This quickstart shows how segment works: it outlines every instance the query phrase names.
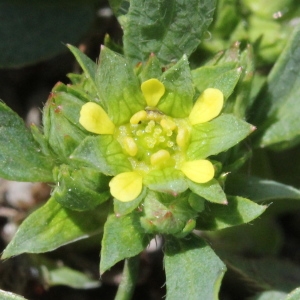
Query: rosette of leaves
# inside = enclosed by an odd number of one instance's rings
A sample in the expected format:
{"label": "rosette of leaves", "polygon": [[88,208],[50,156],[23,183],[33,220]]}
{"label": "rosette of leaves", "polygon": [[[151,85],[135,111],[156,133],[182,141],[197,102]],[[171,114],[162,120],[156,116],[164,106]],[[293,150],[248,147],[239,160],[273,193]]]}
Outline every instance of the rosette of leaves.
{"label": "rosette of leaves", "polygon": [[[249,156],[240,144],[255,128],[243,120],[249,104],[249,85],[252,67],[250,48],[240,53],[237,45],[226,52],[217,56],[205,65],[191,71],[187,60],[208,26],[215,3],[194,1],[182,7],[174,0],[170,10],[169,2],[163,1],[155,7],[164,17],[159,22],[168,22],[168,38],[162,35],[153,39],[152,43],[140,47],[133,43],[134,37],[142,35],[143,39],[149,38],[156,30],[155,26],[147,27],[147,19],[142,24],[150,30],[135,29],[135,24],[143,15],[135,15],[144,1],[132,1],[128,13],[122,17],[125,25],[124,55],[117,54],[106,47],[102,48],[98,65],[73,46],[69,46],[83,70],[82,75],[70,74],[71,84],[67,85],[59,83],[54,87],[46,103],[43,113],[43,128],[32,127],[30,133],[21,121],[4,103],[0,105],[1,122],[0,135],[2,148],[0,154],[1,176],[13,180],[50,182],[54,185],[51,197],[47,203],[33,213],[23,222],[14,238],[2,254],[4,259],[24,252],[35,253],[49,251],[73,241],[103,232],[100,267],[101,274],[125,258],[129,265],[157,233],[165,236],[165,256],[164,260],[167,282],[168,299],[182,298],[187,288],[190,292],[190,299],[197,299],[200,292],[203,299],[212,299],[217,295],[226,267],[205,241],[194,234],[193,230],[217,230],[249,222],[262,214],[266,208],[242,197],[224,194],[223,185],[229,172],[236,171]],[[189,43],[184,43],[174,52],[175,58],[173,62],[169,50],[174,40],[181,38],[176,31],[181,23],[174,27],[174,23],[184,19],[183,9],[194,16],[198,23],[188,25],[202,28],[199,33],[192,32],[188,37]]]}

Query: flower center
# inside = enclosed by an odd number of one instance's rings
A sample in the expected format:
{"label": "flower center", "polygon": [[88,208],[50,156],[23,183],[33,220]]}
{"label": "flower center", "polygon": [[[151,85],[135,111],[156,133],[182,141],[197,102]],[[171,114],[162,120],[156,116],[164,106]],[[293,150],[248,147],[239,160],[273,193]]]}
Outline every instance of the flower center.
{"label": "flower center", "polygon": [[129,155],[129,159],[134,170],[138,170],[146,173],[154,169],[158,169],[168,167],[174,167],[180,169],[179,165],[184,161],[184,150],[189,138],[190,125],[187,119],[174,119],[165,115],[158,111],[150,110],[142,110],[133,115],[129,124],[121,125],[116,131],[116,137],[125,152]]}

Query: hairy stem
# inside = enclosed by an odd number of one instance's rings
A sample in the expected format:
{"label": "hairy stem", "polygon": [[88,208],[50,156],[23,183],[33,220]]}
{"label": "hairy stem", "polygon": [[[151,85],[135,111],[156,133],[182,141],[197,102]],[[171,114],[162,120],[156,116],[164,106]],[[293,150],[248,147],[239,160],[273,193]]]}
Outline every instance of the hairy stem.
{"label": "hairy stem", "polygon": [[116,295],[115,300],[129,300],[131,299],[134,292],[135,287],[138,275],[139,265],[139,256],[135,256],[125,260],[125,262],[123,272],[122,279],[120,284]]}

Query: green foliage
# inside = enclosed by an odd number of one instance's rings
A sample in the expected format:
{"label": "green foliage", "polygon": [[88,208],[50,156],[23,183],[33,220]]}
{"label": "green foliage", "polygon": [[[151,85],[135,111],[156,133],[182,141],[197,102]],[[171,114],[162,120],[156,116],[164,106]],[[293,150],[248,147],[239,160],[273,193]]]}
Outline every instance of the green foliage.
{"label": "green foliage", "polygon": [[166,272],[167,299],[186,299],[188,292],[188,298],[192,300],[201,298],[206,299],[217,299],[222,278],[226,270],[225,266],[222,262],[209,246],[202,240],[193,235],[191,235],[186,238],[178,240],[170,237],[167,239],[165,249],[164,264]]}
{"label": "green foliage", "polygon": [[117,217],[113,214],[109,215],[104,227],[104,233],[102,241],[101,255],[100,266],[100,274],[102,274],[109,269],[118,262],[126,258],[132,257],[140,253],[146,247],[150,240],[148,236],[144,234],[142,228],[138,220],[138,215],[134,213],[132,214],[120,217]]}
{"label": "green foliage", "polygon": [[299,64],[300,58],[300,51],[298,45],[300,34],[300,26],[298,25],[295,29],[279,59],[277,61],[267,79],[267,86],[263,93],[257,99],[255,107],[255,115],[254,122],[260,126],[260,137],[258,141],[260,147],[271,147],[282,150],[299,143],[299,110],[298,99],[300,95],[299,88],[299,84],[300,80],[297,72],[295,68]]}
{"label": "green foliage", "polygon": [[25,298],[16,294],[9,292],[5,292],[7,291],[0,290],[0,296],[2,300],[26,300]]}
{"label": "green foliage", "polygon": [[203,36],[212,20],[216,2],[208,0],[173,1],[163,0],[157,1],[135,0],[131,0],[129,10],[123,23],[124,27],[124,53],[129,58],[133,65],[137,63],[146,61],[150,54],[154,53],[163,63],[167,64],[174,60],[179,60],[184,53],[188,56],[195,50],[200,43]]}
{"label": "green foliage", "polygon": [[13,239],[4,251],[2,257],[4,259],[27,252],[28,253],[40,253],[53,250],[61,246],[102,232],[107,213],[107,205],[102,205],[92,211],[84,212],[79,212],[64,208],[52,197],[48,201],[46,204],[38,209],[25,219]]}
{"label": "green foliage", "polygon": [[0,127],[0,145],[1,149],[0,156],[0,176],[6,179],[24,181],[45,181],[43,182],[53,181],[52,172],[53,163],[52,159],[43,155],[39,146],[34,140],[29,130],[25,126],[23,121],[10,109],[3,103],[0,102],[0,118],[1,122]]}

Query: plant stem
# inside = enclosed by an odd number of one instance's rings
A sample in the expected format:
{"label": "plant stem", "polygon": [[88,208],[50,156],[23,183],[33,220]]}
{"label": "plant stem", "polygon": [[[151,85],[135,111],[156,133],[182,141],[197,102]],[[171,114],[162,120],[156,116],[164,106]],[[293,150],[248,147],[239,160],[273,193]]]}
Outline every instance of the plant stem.
{"label": "plant stem", "polygon": [[119,285],[115,300],[130,300],[134,292],[135,287],[138,275],[139,265],[139,256],[135,256],[125,260],[125,261],[122,278],[120,285]]}

